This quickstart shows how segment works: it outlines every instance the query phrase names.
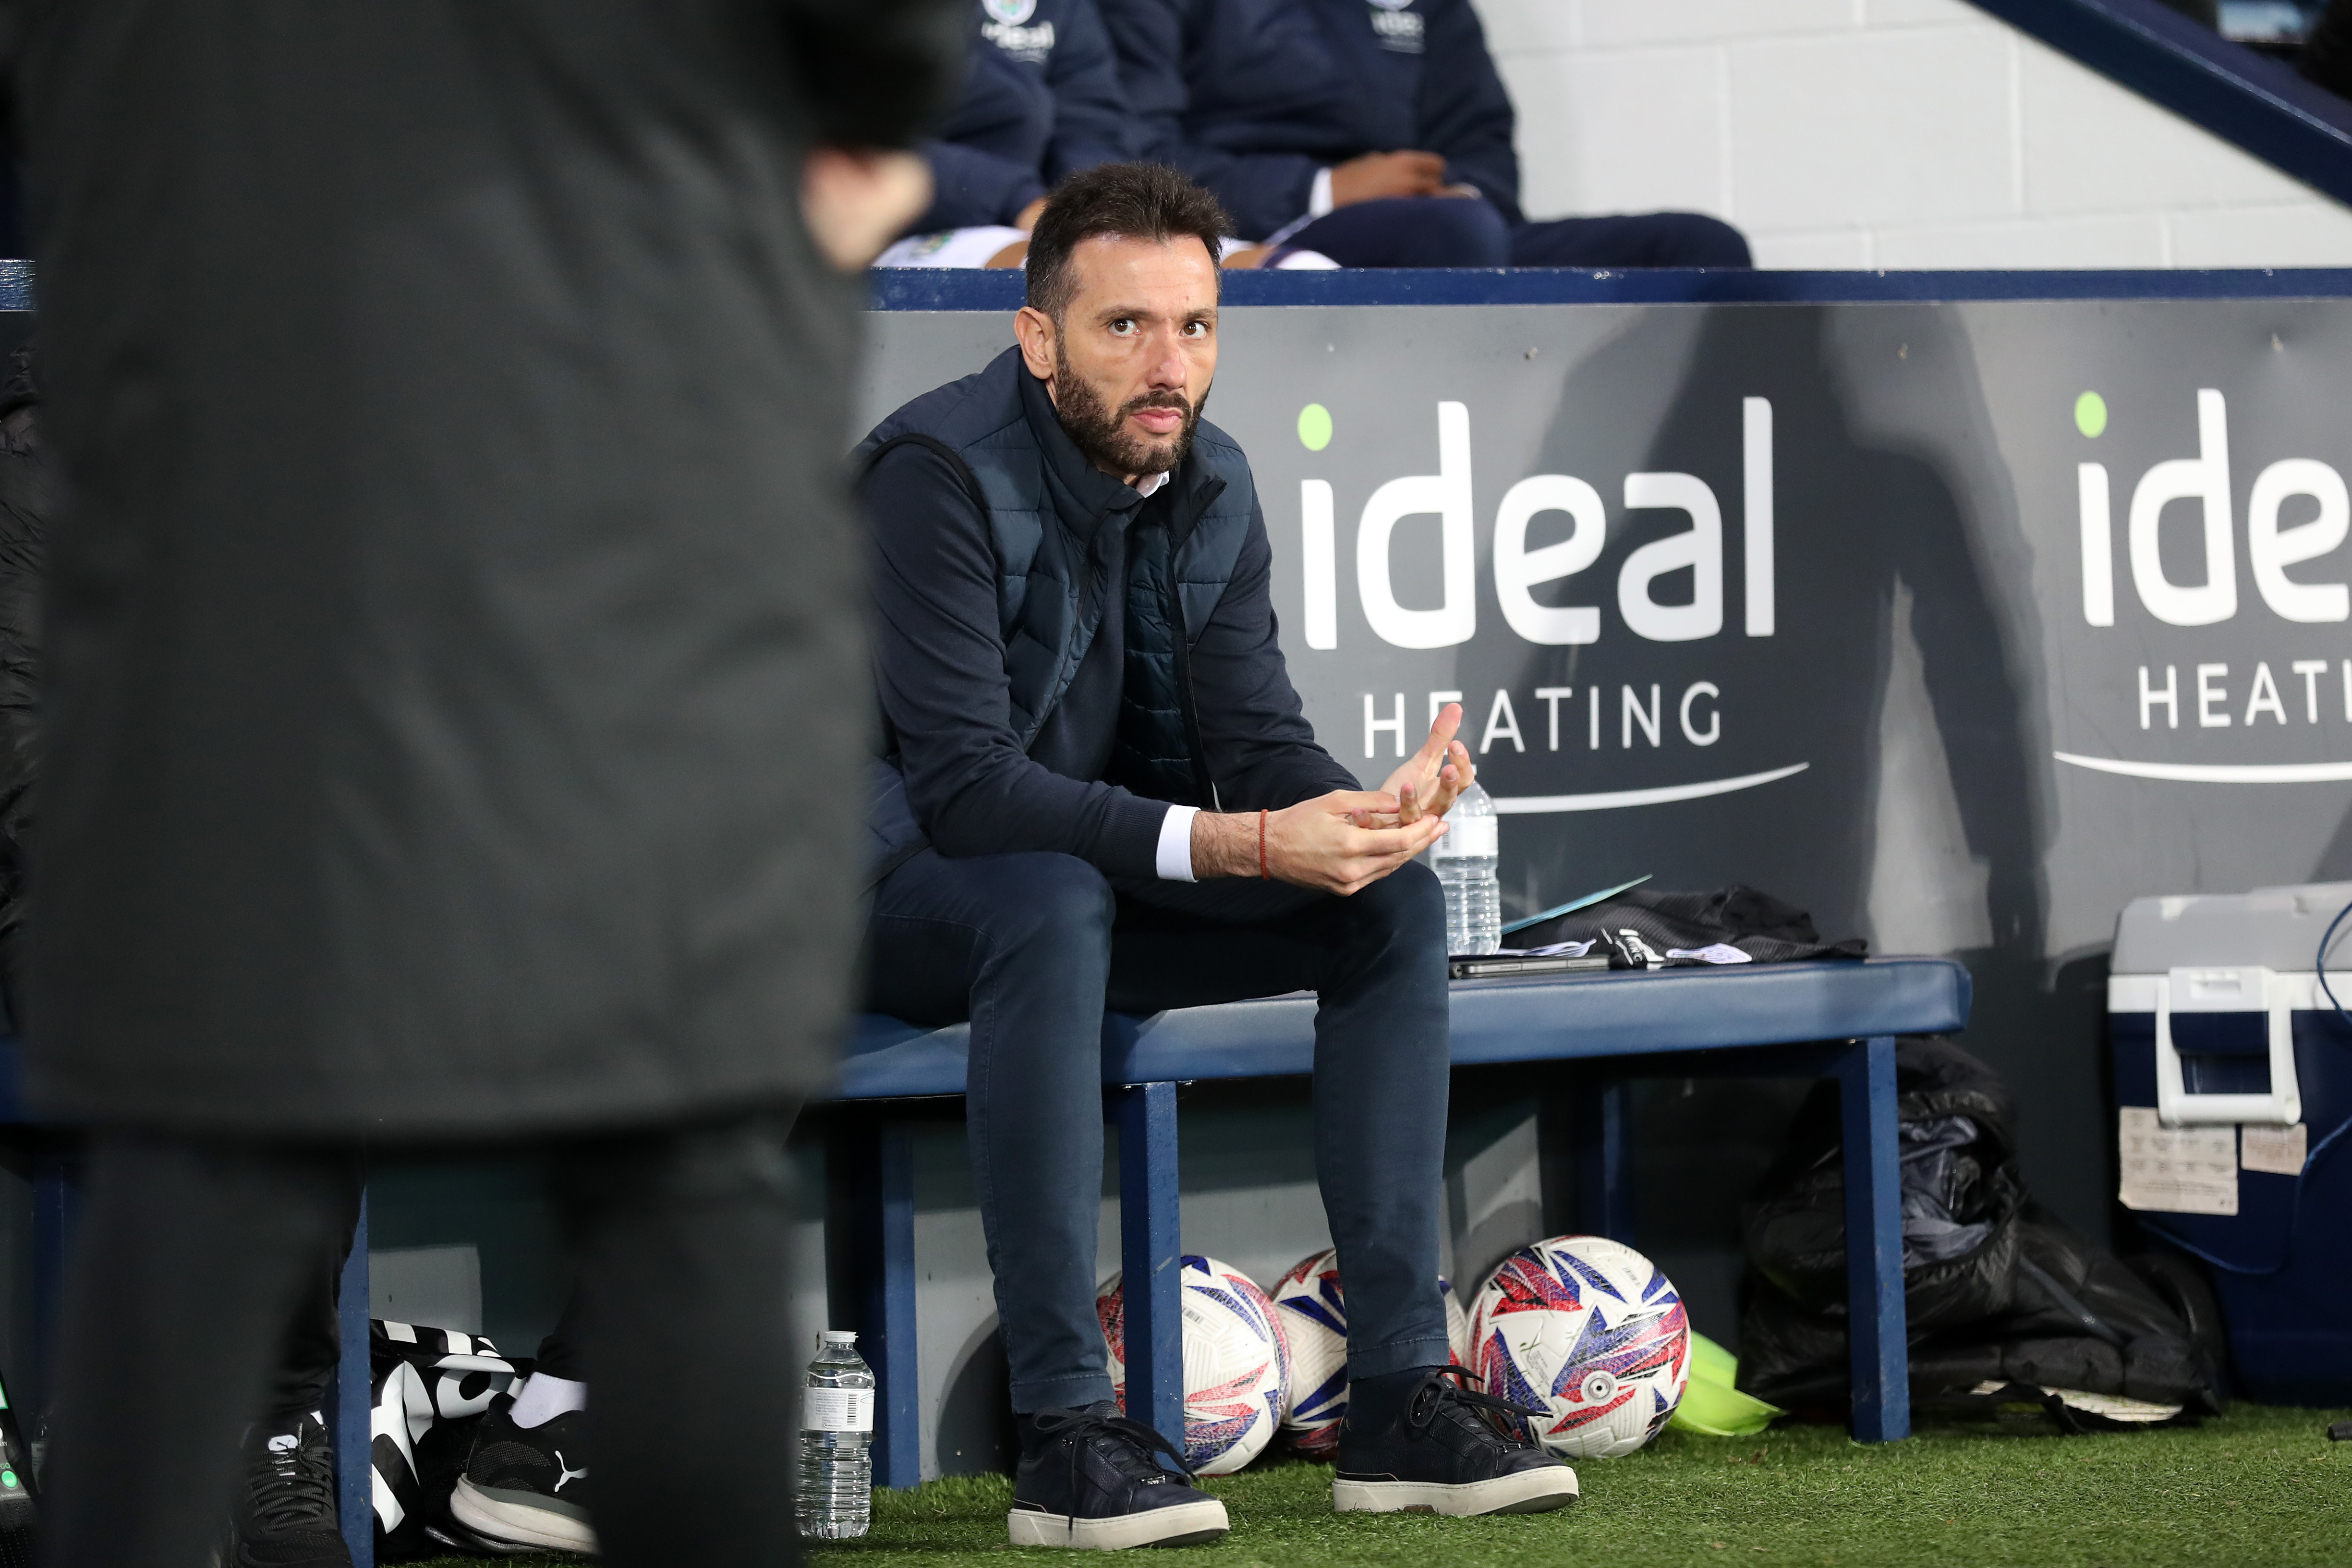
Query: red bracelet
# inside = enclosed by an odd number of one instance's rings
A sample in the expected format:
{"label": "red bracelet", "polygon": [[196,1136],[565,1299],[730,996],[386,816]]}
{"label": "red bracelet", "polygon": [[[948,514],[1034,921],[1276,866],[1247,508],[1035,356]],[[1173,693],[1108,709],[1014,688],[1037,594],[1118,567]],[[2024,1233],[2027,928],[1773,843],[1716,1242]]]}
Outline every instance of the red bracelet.
{"label": "red bracelet", "polygon": [[1266,809],[1262,807],[1260,815],[1260,868],[1262,879],[1271,879],[1267,868],[1265,840],[1266,816]]}

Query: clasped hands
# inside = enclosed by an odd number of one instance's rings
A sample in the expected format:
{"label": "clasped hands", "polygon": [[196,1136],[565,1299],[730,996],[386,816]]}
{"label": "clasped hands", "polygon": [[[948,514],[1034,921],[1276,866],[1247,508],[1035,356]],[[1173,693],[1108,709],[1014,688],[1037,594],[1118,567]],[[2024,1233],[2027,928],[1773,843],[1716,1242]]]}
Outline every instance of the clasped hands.
{"label": "clasped hands", "polygon": [[[1331,166],[1329,191],[1334,210],[1367,201],[1412,197],[1476,198],[1483,195],[1476,187],[1464,183],[1446,183],[1446,161],[1442,154],[1416,150],[1368,153]],[[1274,248],[1266,245],[1251,245],[1229,252],[1222,264],[1228,268],[1261,267]]]}
{"label": "clasped hands", "polygon": [[1482,193],[1467,184],[1448,184],[1445,179],[1446,161],[1442,154],[1417,150],[1365,153],[1331,168],[1331,198],[1335,208],[1367,201],[1409,197],[1478,197]]}
{"label": "clasped hands", "polygon": [[[1443,817],[1476,775],[1466,749],[1456,738],[1463,714],[1459,704],[1447,704],[1439,713],[1423,747],[1391,775],[1380,791],[1338,791],[1263,816],[1263,873],[1275,879],[1345,897],[1380,879],[1429,847],[1445,831]],[[1192,819],[1192,854],[1196,878],[1261,876],[1261,821],[1259,813],[1213,814],[1203,811]]]}

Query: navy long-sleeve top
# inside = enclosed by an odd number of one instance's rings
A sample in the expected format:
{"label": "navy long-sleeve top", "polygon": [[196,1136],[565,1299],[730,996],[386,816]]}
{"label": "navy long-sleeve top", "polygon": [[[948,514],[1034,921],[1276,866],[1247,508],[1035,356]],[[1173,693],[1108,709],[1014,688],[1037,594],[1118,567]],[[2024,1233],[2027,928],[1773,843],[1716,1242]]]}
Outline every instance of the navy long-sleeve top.
{"label": "navy long-sleeve top", "polygon": [[1100,0],[1121,75],[1139,125],[1143,157],[1176,166],[1218,195],[1243,237],[1263,237],[1307,213],[1317,171],[1366,153],[1417,149],[1444,155],[1449,181],[1474,185],[1513,223],[1520,219],[1513,109],[1467,0]]}
{"label": "navy long-sleeve top", "polygon": [[908,231],[918,233],[1013,222],[1025,206],[1071,173],[1135,156],[1133,129],[1108,33],[1093,0],[971,0],[975,14],[968,74],[955,109],[935,139],[921,147],[936,180],[933,205]]}
{"label": "navy long-sleeve top", "polygon": [[[1024,752],[1013,730],[997,587],[1000,567],[986,518],[950,462],[932,448],[911,444],[892,448],[872,468],[864,489],[871,522],[877,681],[913,812],[933,847],[948,857],[1046,850],[1078,856],[1110,876],[1151,879],[1160,828],[1170,806],[1104,780],[1116,736],[1125,660],[1122,615],[1110,611],[1058,705]],[[1330,791],[1360,787],[1316,742],[1282,658],[1270,592],[1271,550],[1261,517],[1254,517],[1225,589],[1190,645],[1190,672],[1202,742],[1223,810],[1281,808]],[[1143,507],[1171,506],[1190,483],[1184,468],[1151,500],[1088,465],[1059,426],[1045,392],[1024,373],[1023,401],[1048,459],[1093,515],[1088,550],[1099,584],[1114,593],[1126,575],[1125,538]]]}

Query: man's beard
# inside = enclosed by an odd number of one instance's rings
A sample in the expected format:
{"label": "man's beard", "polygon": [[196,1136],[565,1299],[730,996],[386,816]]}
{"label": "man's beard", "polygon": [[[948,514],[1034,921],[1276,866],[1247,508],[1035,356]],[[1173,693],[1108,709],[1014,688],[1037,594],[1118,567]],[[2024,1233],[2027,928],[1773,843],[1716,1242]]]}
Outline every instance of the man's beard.
{"label": "man's beard", "polygon": [[[1188,455],[1202,408],[1175,391],[1152,392],[1131,398],[1113,412],[1092,385],[1074,374],[1062,345],[1056,342],[1056,409],[1061,425],[1082,453],[1098,468],[1118,476],[1145,476],[1165,472],[1180,466]],[[1155,407],[1176,409],[1184,415],[1182,425],[1168,437],[1153,438],[1129,433],[1124,422],[1134,412]]]}

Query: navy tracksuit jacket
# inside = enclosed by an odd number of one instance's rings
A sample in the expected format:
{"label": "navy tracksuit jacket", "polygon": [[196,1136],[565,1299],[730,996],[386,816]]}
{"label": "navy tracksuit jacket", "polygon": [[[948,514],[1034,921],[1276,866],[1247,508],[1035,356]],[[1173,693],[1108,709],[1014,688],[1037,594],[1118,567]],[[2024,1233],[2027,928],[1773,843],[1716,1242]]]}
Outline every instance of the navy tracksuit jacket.
{"label": "navy tracksuit jacket", "polygon": [[971,0],[975,17],[968,78],[956,107],[937,138],[920,147],[935,175],[935,202],[908,233],[1012,223],[1026,205],[1072,172],[1135,157],[1131,117],[1119,79],[1111,46],[1094,0]]}
{"label": "navy tracksuit jacket", "polygon": [[1513,110],[1469,0],[1100,0],[1147,159],[1171,163],[1216,194],[1244,236],[1268,235],[1307,212],[1317,169],[1370,152],[1420,148],[1446,157],[1448,181],[1475,186],[1511,226],[1521,222]]}

